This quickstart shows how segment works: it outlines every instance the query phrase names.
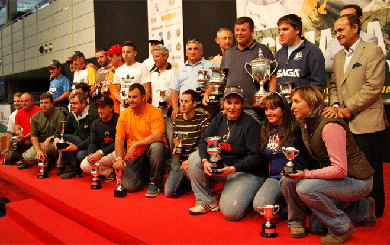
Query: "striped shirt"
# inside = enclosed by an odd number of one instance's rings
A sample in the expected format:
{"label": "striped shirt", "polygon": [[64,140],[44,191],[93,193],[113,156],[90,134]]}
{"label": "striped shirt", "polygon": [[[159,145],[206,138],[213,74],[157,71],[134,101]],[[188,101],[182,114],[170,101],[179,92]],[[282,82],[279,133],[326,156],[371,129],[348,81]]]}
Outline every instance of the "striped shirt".
{"label": "striped shirt", "polygon": [[188,134],[187,138],[183,141],[183,145],[186,149],[183,157],[187,158],[190,154],[198,149],[198,142],[208,126],[210,119],[208,115],[199,111],[195,111],[195,116],[188,120],[185,120],[182,113],[179,114],[176,119],[173,123],[173,129],[174,135],[176,138],[178,133],[183,133]]}

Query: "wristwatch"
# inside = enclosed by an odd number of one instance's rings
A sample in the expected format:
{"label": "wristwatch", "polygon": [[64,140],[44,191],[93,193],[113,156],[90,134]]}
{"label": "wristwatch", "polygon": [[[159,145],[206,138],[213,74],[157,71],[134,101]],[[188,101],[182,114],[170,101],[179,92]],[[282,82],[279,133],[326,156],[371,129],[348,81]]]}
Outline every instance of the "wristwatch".
{"label": "wristwatch", "polygon": [[115,161],[122,160],[124,159],[121,157],[117,157],[115,160]]}
{"label": "wristwatch", "polygon": [[234,166],[230,166],[231,171],[234,172],[235,172],[235,167]]}

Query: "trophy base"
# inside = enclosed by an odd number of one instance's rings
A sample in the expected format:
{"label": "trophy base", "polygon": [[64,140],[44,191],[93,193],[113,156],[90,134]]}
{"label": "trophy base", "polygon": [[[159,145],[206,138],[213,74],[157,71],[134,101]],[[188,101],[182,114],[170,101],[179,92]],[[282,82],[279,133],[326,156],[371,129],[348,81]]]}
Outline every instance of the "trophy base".
{"label": "trophy base", "polygon": [[101,181],[100,179],[96,180],[92,179],[91,183],[91,187],[89,188],[94,189],[102,189]]}
{"label": "trophy base", "polygon": [[163,109],[164,109],[168,107],[168,103],[165,101],[163,102],[159,102],[158,108]]}
{"label": "trophy base", "polygon": [[285,176],[289,176],[289,175],[297,173],[296,172],[296,170],[295,166],[293,167],[284,166],[286,167],[283,169],[283,173]]}
{"label": "trophy base", "polygon": [[57,149],[60,150],[66,149],[69,145],[69,143],[63,142],[62,143],[60,142],[56,144]]}
{"label": "trophy base", "polygon": [[37,177],[39,179],[49,178],[49,177],[46,171],[43,173],[40,172]]}
{"label": "trophy base", "polygon": [[213,167],[211,167],[211,173],[216,174],[217,175],[222,173],[218,171],[223,168]]}
{"label": "trophy base", "polygon": [[8,165],[8,162],[7,164],[5,157],[2,162],[2,165]]}
{"label": "trophy base", "polygon": [[176,149],[176,153],[174,154],[182,155],[185,151],[184,147],[178,147],[177,145]]}
{"label": "trophy base", "polygon": [[263,96],[261,96],[255,95],[253,98],[253,102],[252,107],[261,107],[261,103]]}
{"label": "trophy base", "polygon": [[220,96],[221,98],[220,94],[210,94],[209,96],[209,100],[208,104],[211,105],[218,105],[220,102]]}
{"label": "trophy base", "polygon": [[114,197],[117,197],[122,198],[126,196],[127,196],[127,191],[126,189],[118,190],[120,189],[115,189],[114,192]]}
{"label": "trophy base", "polygon": [[268,225],[264,224],[262,226],[262,232],[259,234],[263,237],[270,238],[274,238],[278,236],[278,233],[276,233],[276,226],[273,224],[271,224],[268,228]]}

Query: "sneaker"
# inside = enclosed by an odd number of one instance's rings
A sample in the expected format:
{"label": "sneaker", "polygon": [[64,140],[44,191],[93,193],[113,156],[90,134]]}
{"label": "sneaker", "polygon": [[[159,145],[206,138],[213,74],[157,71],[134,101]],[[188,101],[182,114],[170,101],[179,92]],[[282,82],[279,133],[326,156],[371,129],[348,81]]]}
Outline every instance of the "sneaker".
{"label": "sneaker", "polygon": [[64,167],[60,167],[62,168],[58,168],[57,172],[57,176],[61,176],[62,174],[66,173],[66,171]]}
{"label": "sneaker", "polygon": [[215,212],[219,211],[219,207],[217,203],[213,203],[215,204],[198,205],[196,205],[188,210],[191,215],[199,215],[204,214],[208,212]]}
{"label": "sneaker", "polygon": [[113,171],[109,176],[105,178],[105,182],[109,182],[115,180],[116,178],[115,172]]}
{"label": "sneaker", "polygon": [[160,190],[158,186],[153,183],[152,182],[149,186],[149,188],[145,195],[145,196],[149,198],[153,198],[157,196],[158,196],[158,195],[160,192]]}
{"label": "sneaker", "polygon": [[375,213],[375,200],[371,197],[366,197],[370,205],[370,217],[368,221],[364,221],[362,224],[362,226],[367,227],[371,227],[375,225],[377,221],[377,219]]}
{"label": "sneaker", "polygon": [[71,172],[67,172],[61,175],[60,177],[63,179],[79,178],[83,177],[82,176],[81,174],[74,171],[69,171]]}
{"label": "sneaker", "polygon": [[17,167],[19,170],[23,169],[27,169],[29,167],[28,163],[23,160],[19,160],[18,164],[17,162]]}
{"label": "sneaker", "polygon": [[355,230],[354,226],[352,222],[350,222],[350,228],[343,234],[339,235],[331,234],[326,235],[328,236],[323,237],[320,239],[321,243],[326,245],[329,244],[329,245],[340,244],[344,243],[355,231]]}
{"label": "sneaker", "polygon": [[294,227],[292,228],[291,229],[291,237],[294,238],[304,238],[305,236],[305,227]]}

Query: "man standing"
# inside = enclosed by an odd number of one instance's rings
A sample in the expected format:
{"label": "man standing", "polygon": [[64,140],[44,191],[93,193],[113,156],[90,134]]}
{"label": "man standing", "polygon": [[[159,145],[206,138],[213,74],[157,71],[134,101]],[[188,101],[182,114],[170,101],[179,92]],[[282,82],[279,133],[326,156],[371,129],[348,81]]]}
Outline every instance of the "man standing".
{"label": "man standing", "polygon": [[115,137],[117,121],[119,116],[118,114],[113,112],[114,102],[109,96],[103,96],[94,103],[98,105],[98,113],[100,118],[96,120],[92,123],[91,132],[91,139],[90,143],[88,147],[88,155],[81,163],[81,168],[84,172],[89,173],[91,172],[91,164],[100,164],[99,172],[105,177],[107,182],[113,180],[115,176],[112,165],[115,158]]}
{"label": "man standing", "polygon": [[72,59],[73,63],[74,67],[75,65],[76,71],[74,72],[74,76],[73,83],[75,84],[80,83],[84,83],[88,84],[91,88],[91,91],[92,95],[95,91],[96,71],[93,67],[86,67],[85,57],[83,53],[79,51],[75,51],[75,53],[70,57],[68,57],[68,59]]}
{"label": "man standing", "polygon": [[[112,68],[108,71],[106,75],[105,80],[109,82],[107,87],[109,91],[108,95],[114,102],[114,112],[119,114],[120,112],[120,106],[121,98],[118,92],[117,94],[114,93],[115,89],[113,82],[115,73],[118,68],[125,64],[125,63],[122,57],[122,47],[119,45],[114,45],[106,52],[110,60],[111,60]],[[104,91],[105,86],[103,86],[102,90],[102,94],[105,94]],[[119,97],[115,97],[116,94]]]}
{"label": "man standing", "polygon": [[189,39],[186,45],[186,55],[188,59],[184,65],[178,68],[174,77],[170,85],[171,93],[171,101],[173,110],[172,113],[172,119],[175,120],[179,112],[179,100],[181,93],[189,89],[196,90],[199,84],[197,80],[198,76],[198,71],[203,69],[207,71],[210,77],[211,73],[210,67],[217,67],[217,65],[210,61],[206,60],[202,57],[203,53],[203,47],[198,39]]}
{"label": "man standing", "polygon": [[146,101],[148,101],[150,97],[150,73],[145,65],[136,61],[135,58],[137,54],[136,47],[134,44],[129,41],[125,41],[122,48],[122,56],[126,64],[120,67],[119,67],[115,73],[113,82],[114,88],[115,98],[120,98],[121,107],[121,112],[129,106],[126,103],[128,89],[133,83],[138,83],[144,86],[146,93]]}
{"label": "man standing", "polygon": [[11,138],[12,140],[12,134],[16,133],[15,132],[15,117],[18,110],[22,108],[21,103],[21,98],[22,93],[18,92],[14,94],[14,103],[15,111],[12,112],[9,118],[7,132],[6,148],[5,149],[1,154],[2,157],[5,157],[11,149],[11,145],[12,143]]}
{"label": "man standing", "polygon": [[[274,56],[267,46],[258,43],[251,37],[254,33],[254,24],[252,19],[248,17],[241,17],[236,20],[234,31],[237,44],[225,52],[220,66],[228,69],[227,84],[225,86],[238,85],[243,89],[246,100],[246,103],[244,111],[259,121],[264,115],[264,111],[260,108],[252,108],[252,104],[254,95],[260,88],[258,83],[253,81],[252,77],[247,73],[244,67],[246,63],[258,58],[259,50],[261,48],[264,57],[270,60],[274,60]],[[269,91],[277,91],[277,85],[276,76],[275,74],[271,76],[269,83]],[[271,63],[271,72],[275,69],[275,64]],[[208,90],[205,95],[205,97],[212,91]]]}
{"label": "man standing", "polygon": [[152,106],[158,107],[161,100],[160,90],[165,90],[166,97],[164,98],[167,102],[167,108],[161,108],[165,123],[165,131],[169,146],[171,146],[173,135],[173,131],[172,119],[168,115],[168,111],[171,105],[169,98],[169,86],[174,76],[176,70],[167,60],[169,55],[169,51],[164,45],[158,45],[153,48],[152,54],[156,67],[151,73],[151,81]]}
{"label": "man standing", "polygon": [[[153,58],[153,52],[152,52],[155,46],[160,45],[164,45],[164,43],[163,39],[159,36],[154,36],[148,41],[150,44],[150,50],[152,54],[152,56],[151,56],[145,60],[144,60],[143,64],[147,66],[148,71],[152,71],[155,70],[156,66],[155,62]],[[177,68],[177,64],[168,54],[168,61],[173,67]]]}
{"label": "man standing", "polygon": [[[201,137],[205,131],[209,123],[210,119],[208,115],[204,113],[195,110],[198,103],[197,99],[198,95],[194,90],[186,90],[181,97],[180,103],[182,114],[181,112],[173,123],[173,130],[176,137],[172,140],[175,147],[173,151],[171,166],[171,170],[165,185],[165,195],[168,197],[177,197],[185,191],[184,187],[185,183],[190,183],[185,174],[188,167],[188,158],[190,154],[198,150],[198,144]],[[186,136],[182,143],[185,149],[183,154],[180,156],[175,155],[176,151],[176,147],[180,144],[176,135],[180,134],[186,134]]]}
{"label": "man standing", "polygon": [[377,217],[382,217],[385,205],[385,199],[383,179],[383,167],[380,155],[381,135],[387,124],[382,100],[381,93],[385,79],[385,58],[382,50],[379,46],[365,42],[359,37],[360,27],[360,19],[355,15],[348,14],[339,18],[334,25],[334,30],[340,43],[344,48],[335,55],[333,69],[334,73],[329,88],[329,100],[331,107],[325,108],[324,114],[331,117],[337,115],[348,120],[349,126],[359,147],[364,153],[367,159],[375,171],[373,178],[374,182],[373,188],[370,196],[374,198],[376,203],[376,207],[375,212]]}
{"label": "man standing", "polygon": [[[70,145],[65,149],[63,149],[63,156],[67,165],[67,172],[61,175],[61,179],[69,179],[75,177],[82,177],[80,166],[80,162],[86,157],[88,153],[87,149],[90,142],[91,126],[93,121],[99,118],[95,111],[91,111],[87,103],[87,99],[83,93],[79,92],[71,93],[70,102],[73,111],[67,115],[65,126],[64,133],[64,140]],[[54,142],[56,146],[60,139],[60,130],[57,130],[55,136]]]}
{"label": "man standing", "polygon": [[[55,131],[59,128],[59,122],[65,120],[65,114],[60,110],[54,108],[54,100],[52,94],[48,93],[43,93],[40,97],[40,106],[41,110],[34,114],[31,119],[31,141],[33,146],[23,154],[23,157],[26,162],[31,165],[36,163],[38,159],[59,153],[53,143],[54,135]],[[49,159],[54,162],[56,159],[55,155],[54,157]]]}
{"label": "man standing", "polygon": [[68,98],[70,94],[71,88],[70,82],[66,77],[61,74],[61,65],[59,61],[57,60],[52,60],[48,66],[50,70],[50,81],[51,79],[49,91],[53,96],[55,107],[59,109],[68,111]]}
{"label": "man standing", "polygon": [[223,56],[226,50],[230,49],[233,45],[233,35],[231,31],[227,28],[220,28],[217,33],[217,37],[215,39],[216,42],[220,47],[222,55],[220,54],[219,54],[212,59],[211,61],[215,63],[220,67],[220,66],[222,59]]}
{"label": "man standing", "polygon": [[[339,42],[337,38],[332,38],[327,45],[327,48],[325,52],[325,66],[326,72],[332,72],[333,70],[333,60],[336,53],[343,49],[343,47]],[[363,19],[363,13],[361,7],[357,5],[352,4],[344,6],[340,13],[340,17],[347,14],[353,14],[357,16],[362,23]],[[375,36],[362,31],[360,31],[360,36],[362,40],[368,43],[378,44],[378,38]]]}
{"label": "man standing", "polygon": [[[151,105],[146,102],[146,92],[144,87],[138,83],[134,83],[129,88],[128,96],[130,109],[129,107],[121,113],[116,127],[115,150],[116,158],[113,168],[119,170],[124,170],[122,179],[123,187],[130,192],[135,192],[142,184],[145,180],[149,179],[149,189],[146,193],[146,197],[155,197],[160,193],[160,189],[163,185],[163,177],[166,159],[169,159],[169,153],[164,135],[165,128],[163,118],[160,110]],[[127,140],[127,152],[125,155],[125,140]]]}
{"label": "man standing", "polygon": [[95,86],[97,86],[106,79],[105,78],[105,77],[107,73],[112,67],[109,57],[107,55],[107,50],[103,48],[98,48],[95,55],[98,62],[101,67],[96,71],[96,82]]}
{"label": "man standing", "polygon": [[282,47],[276,54],[275,57],[278,65],[277,70],[277,83],[291,83],[293,89],[294,87],[305,85],[316,85],[323,89],[326,87],[326,81],[325,62],[324,57],[320,49],[314,44],[302,37],[302,21],[300,17],[294,14],[289,14],[280,18],[277,23],[279,30],[279,40]]}
{"label": "man standing", "polygon": [[6,160],[7,164],[12,164],[19,160],[17,164],[19,169],[24,169],[28,167],[28,165],[22,158],[22,153],[26,150],[31,147],[31,118],[36,112],[40,111],[40,107],[34,105],[34,99],[30,93],[23,93],[21,97],[22,109],[18,110],[18,111],[15,117],[15,132],[18,136],[15,142],[18,146],[16,149],[10,151]]}

